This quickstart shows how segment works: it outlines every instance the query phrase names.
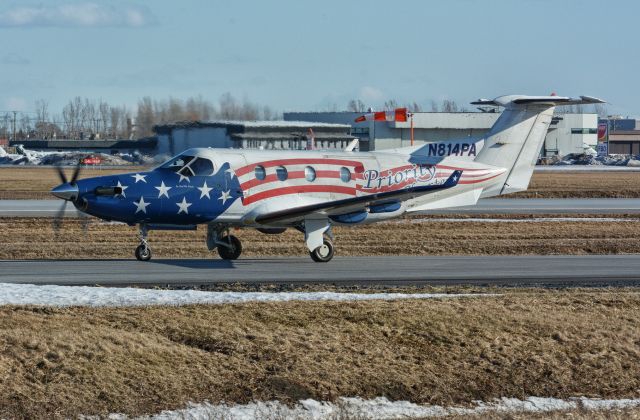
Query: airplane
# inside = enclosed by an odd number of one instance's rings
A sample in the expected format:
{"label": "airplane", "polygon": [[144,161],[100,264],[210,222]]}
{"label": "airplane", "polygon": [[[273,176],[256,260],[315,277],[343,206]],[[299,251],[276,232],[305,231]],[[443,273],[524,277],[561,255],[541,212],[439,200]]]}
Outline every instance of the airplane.
{"label": "airplane", "polygon": [[53,195],[73,204],[81,212],[108,221],[116,221],[139,227],[139,244],[134,253],[139,261],[149,261],[152,255],[148,237],[149,230],[194,229],[203,223],[207,228],[206,244],[209,250],[216,250],[222,259],[235,260],[242,254],[242,245],[239,239],[230,233],[231,228],[254,228],[266,234],[280,234],[290,227],[301,231],[313,262],[329,262],[334,255],[332,225],[354,226],[387,220],[420,211],[477,204],[478,199],[526,190],[556,106],[604,103],[601,99],[585,96],[577,98],[552,96],[506,95],[491,100],[481,99],[471,104],[505,108],[489,131],[481,137],[427,143],[416,146],[369,152],[354,152],[351,144],[346,151],[298,150],[262,150],[195,148],[187,150],[149,171],[79,179],[79,165],[69,180],[59,168],[61,184],[51,190]]}

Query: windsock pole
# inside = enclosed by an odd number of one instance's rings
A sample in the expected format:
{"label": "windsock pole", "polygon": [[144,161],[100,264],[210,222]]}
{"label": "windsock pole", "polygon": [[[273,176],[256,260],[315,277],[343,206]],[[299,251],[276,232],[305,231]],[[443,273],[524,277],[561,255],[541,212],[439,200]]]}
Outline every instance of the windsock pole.
{"label": "windsock pole", "polygon": [[409,114],[410,118],[410,145],[413,146],[414,144],[414,124],[413,117],[414,113],[411,113]]}

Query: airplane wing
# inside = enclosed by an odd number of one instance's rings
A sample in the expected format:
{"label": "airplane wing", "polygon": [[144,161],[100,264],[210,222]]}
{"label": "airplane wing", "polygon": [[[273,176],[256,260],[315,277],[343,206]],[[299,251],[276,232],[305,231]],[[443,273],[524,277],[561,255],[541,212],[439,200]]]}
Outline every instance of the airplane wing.
{"label": "airplane wing", "polygon": [[404,200],[431,193],[439,190],[451,188],[457,185],[462,171],[456,169],[447,179],[445,183],[410,187],[395,191],[384,192],[339,200],[308,205],[259,215],[255,217],[255,221],[260,224],[266,225],[285,222],[290,223],[298,220],[302,220],[305,216],[312,214],[336,215],[349,213],[361,210],[369,206],[391,202],[395,200]]}

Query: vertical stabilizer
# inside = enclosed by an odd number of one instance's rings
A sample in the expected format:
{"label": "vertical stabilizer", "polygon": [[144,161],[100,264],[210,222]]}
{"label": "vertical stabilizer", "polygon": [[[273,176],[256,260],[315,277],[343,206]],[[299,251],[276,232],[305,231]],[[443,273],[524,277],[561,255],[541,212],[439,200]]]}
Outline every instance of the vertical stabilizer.
{"label": "vertical stabilizer", "polygon": [[552,118],[555,106],[575,104],[602,103],[599,99],[584,96],[577,99],[554,96],[532,96],[512,95],[497,98],[493,100],[480,100],[472,103],[482,105],[496,105],[505,107],[504,111],[486,136],[483,148],[474,161],[507,169],[506,173],[497,178],[497,183],[485,188],[481,197],[488,197],[526,190]]}

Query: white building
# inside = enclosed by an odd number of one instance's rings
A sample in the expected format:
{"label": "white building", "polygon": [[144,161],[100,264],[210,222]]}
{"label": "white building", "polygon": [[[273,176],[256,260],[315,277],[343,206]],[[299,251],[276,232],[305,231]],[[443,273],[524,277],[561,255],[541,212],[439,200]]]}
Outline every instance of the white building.
{"label": "white building", "polygon": [[554,117],[548,131],[542,151],[542,156],[564,156],[570,153],[582,153],[588,148],[597,149],[597,134],[598,118],[597,114],[557,114]]}
{"label": "white building", "polygon": [[[351,126],[351,134],[360,139],[360,150],[379,150],[407,146],[411,144],[410,122],[380,122],[366,121],[358,124],[353,121],[363,113],[345,112],[291,112],[283,114],[286,121],[314,121],[318,122],[347,124]],[[416,112],[413,117],[415,145],[465,138],[481,138],[495,122],[500,115],[496,112],[462,112],[456,113]],[[542,152],[542,156],[565,155],[571,153],[583,153],[586,146],[595,148],[597,141],[597,114],[558,114],[554,118],[548,132]]]}

